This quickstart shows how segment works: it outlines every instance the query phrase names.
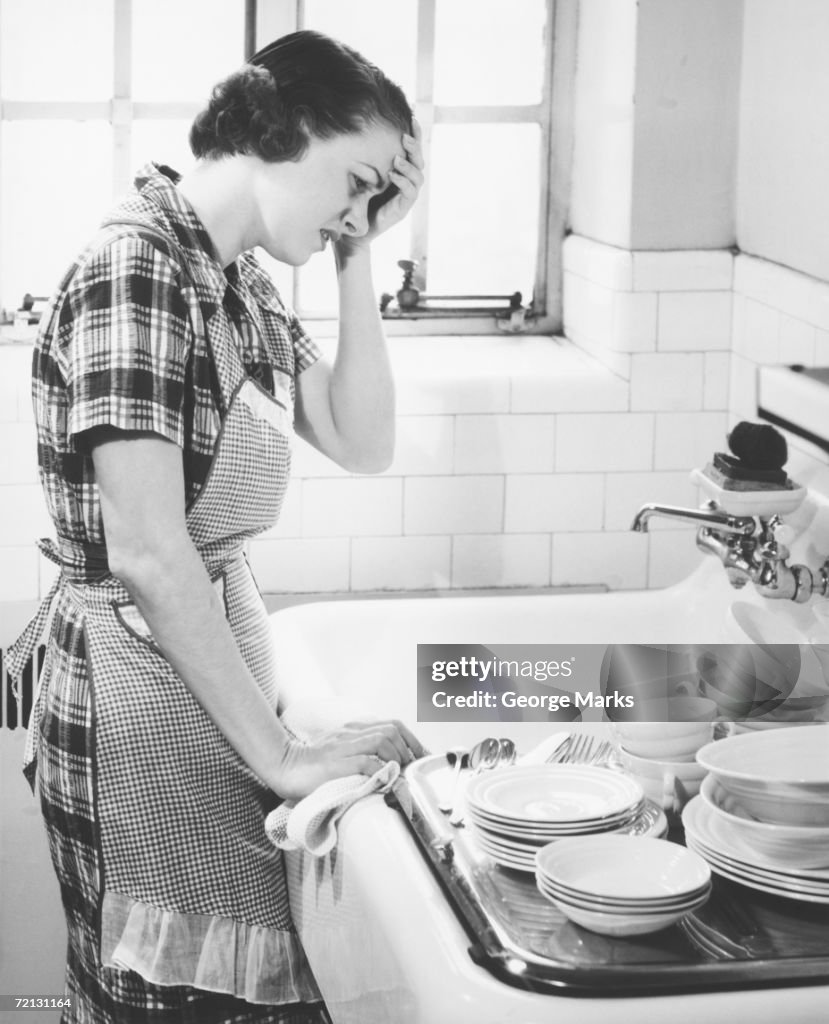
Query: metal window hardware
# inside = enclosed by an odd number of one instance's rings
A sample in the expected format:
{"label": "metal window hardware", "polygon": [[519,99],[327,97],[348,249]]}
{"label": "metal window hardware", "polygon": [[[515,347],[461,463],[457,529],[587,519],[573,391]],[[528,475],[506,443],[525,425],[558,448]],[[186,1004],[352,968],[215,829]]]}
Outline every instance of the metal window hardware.
{"label": "metal window hardware", "polygon": [[423,293],[414,285],[414,272],[418,264],[413,260],[398,260],[398,265],[403,271],[402,285],[395,295],[385,292],[381,296],[379,308],[382,315],[387,318],[456,317],[475,315],[493,315],[502,330],[513,333],[518,333],[527,329],[534,316],[531,309],[523,305],[521,292],[517,291],[509,295],[440,295]]}

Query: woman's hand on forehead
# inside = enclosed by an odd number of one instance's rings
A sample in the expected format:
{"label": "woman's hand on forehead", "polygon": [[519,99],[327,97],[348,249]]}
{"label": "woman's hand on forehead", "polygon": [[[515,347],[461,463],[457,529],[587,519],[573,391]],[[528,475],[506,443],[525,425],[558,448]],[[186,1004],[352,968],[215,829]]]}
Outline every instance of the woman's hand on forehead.
{"label": "woman's hand on forehead", "polygon": [[364,239],[369,242],[404,219],[414,205],[423,186],[425,164],[422,151],[422,131],[418,122],[413,119],[413,135],[403,134],[401,138],[403,152],[395,155],[389,173],[388,191],[394,189],[395,193],[383,202],[380,196],[373,204],[370,229]]}

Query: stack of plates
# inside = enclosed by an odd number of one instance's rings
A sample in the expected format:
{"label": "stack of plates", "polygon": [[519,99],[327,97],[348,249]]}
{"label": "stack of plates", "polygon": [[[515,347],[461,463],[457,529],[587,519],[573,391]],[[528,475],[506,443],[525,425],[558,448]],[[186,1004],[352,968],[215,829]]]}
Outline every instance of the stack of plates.
{"label": "stack of plates", "polygon": [[479,848],[502,866],[528,872],[535,871],[535,856],[539,849],[560,838],[607,832],[644,836],[663,835],[667,828],[665,816],[659,808],[645,799],[638,783],[626,776],[595,766],[560,764],[506,767],[473,779],[466,793],[468,819]]}
{"label": "stack of plates", "polygon": [[683,816],[687,844],[705,857],[717,873],[750,887],[786,897],[820,903],[829,903],[829,725],[814,725],[809,728],[795,728],[740,734],[703,747],[697,754],[698,762],[709,771],[699,794],[686,806]]}
{"label": "stack of plates", "polygon": [[716,873],[753,889],[797,900],[829,905],[829,868],[811,868],[798,866],[801,859],[793,842],[789,848],[792,853],[791,862],[787,865],[778,857],[771,857],[747,846],[745,839],[735,828],[734,824],[717,815],[711,805],[701,795],[692,799],[683,810],[682,818],[687,846],[705,858]]}
{"label": "stack of plates", "polygon": [[710,870],[705,860],[693,852],[662,839],[615,835],[601,835],[564,840],[543,848],[536,856],[536,883],[539,891],[572,921],[592,931],[608,935],[637,935],[656,931],[675,923],[705,903],[711,891]]}

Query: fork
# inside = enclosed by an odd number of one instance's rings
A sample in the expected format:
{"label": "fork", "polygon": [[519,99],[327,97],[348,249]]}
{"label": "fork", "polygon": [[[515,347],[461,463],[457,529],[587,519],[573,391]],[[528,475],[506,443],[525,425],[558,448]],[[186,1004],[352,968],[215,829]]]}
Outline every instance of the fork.
{"label": "fork", "polygon": [[599,766],[607,764],[614,750],[612,743],[608,741],[597,742],[595,738],[585,734],[581,734],[576,736],[572,736],[559,748],[555,751],[548,763],[571,763],[588,764]]}

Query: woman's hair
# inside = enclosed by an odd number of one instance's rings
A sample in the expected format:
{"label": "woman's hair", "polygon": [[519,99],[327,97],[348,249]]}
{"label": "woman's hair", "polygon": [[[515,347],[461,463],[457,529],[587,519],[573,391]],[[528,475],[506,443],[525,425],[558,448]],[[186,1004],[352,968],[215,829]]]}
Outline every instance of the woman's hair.
{"label": "woman's hair", "polygon": [[197,116],[190,130],[190,146],[196,158],[213,158],[235,154],[255,155],[268,162],[292,161],[303,157],[311,136],[329,138],[362,130],[367,124],[385,122],[405,133],[412,131],[412,111],[401,89],[355,50],[319,32],[299,31],[276,40],[253,56],[242,68],[216,85],[206,109]]}

